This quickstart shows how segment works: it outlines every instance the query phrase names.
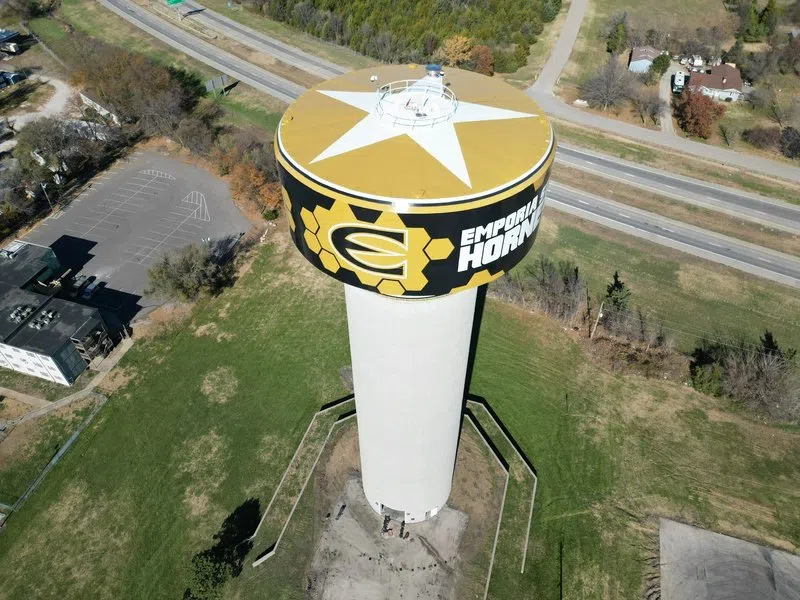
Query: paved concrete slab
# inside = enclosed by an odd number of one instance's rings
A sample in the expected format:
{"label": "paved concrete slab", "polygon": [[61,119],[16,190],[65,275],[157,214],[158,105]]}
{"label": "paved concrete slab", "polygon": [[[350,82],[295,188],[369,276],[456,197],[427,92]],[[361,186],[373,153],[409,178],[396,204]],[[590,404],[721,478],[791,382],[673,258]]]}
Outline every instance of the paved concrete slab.
{"label": "paved concrete slab", "polygon": [[661,600],[800,600],[800,556],[777,550],[728,536],[701,529],[666,519],[661,519],[660,527]]}
{"label": "paved concrete slab", "polygon": [[424,522],[405,526],[404,531],[409,537],[400,538],[401,524],[395,521],[390,522],[391,535],[382,533],[383,519],[372,510],[363,494],[360,478],[353,474],[348,480],[344,491],[331,508],[322,537],[317,547],[308,584],[307,597],[312,600],[374,600],[379,598],[387,600],[415,599],[420,600],[454,600],[456,569],[459,562],[459,546],[468,521],[467,513],[445,506],[436,517]]}
{"label": "paved concrete slab", "polygon": [[88,276],[95,276],[109,288],[134,296],[142,296],[147,286],[147,269],[163,253],[207,238],[218,239],[237,235],[248,230],[250,224],[233,203],[227,184],[206,171],[182,161],[151,152],[138,152],[96,177],[90,187],[61,212],[46,219],[23,239],[38,244],[52,246],[63,263]]}

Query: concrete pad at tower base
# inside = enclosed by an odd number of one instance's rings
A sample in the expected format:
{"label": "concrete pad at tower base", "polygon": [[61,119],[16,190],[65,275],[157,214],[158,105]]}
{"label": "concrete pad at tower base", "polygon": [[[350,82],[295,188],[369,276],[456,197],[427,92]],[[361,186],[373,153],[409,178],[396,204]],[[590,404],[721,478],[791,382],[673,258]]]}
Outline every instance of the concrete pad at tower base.
{"label": "concrete pad at tower base", "polygon": [[460,543],[468,522],[468,515],[445,505],[434,519],[405,526],[409,538],[400,539],[400,523],[393,521],[389,524],[391,534],[382,534],[383,519],[372,510],[363,493],[360,477],[353,473],[349,478],[343,492],[332,506],[313,560],[307,596],[314,600],[373,600],[378,598],[390,600],[410,599],[437,600],[453,597]]}
{"label": "concrete pad at tower base", "polygon": [[660,519],[661,600],[800,600],[800,556],[777,550],[728,536],[701,529],[666,519]]}

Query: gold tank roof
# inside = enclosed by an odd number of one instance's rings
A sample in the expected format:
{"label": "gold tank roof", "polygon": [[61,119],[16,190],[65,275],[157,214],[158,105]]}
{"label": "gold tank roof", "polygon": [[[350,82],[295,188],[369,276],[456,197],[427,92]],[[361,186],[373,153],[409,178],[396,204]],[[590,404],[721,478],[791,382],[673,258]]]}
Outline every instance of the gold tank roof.
{"label": "gold tank roof", "polygon": [[547,168],[552,160],[555,146],[551,127],[544,113],[531,98],[497,78],[447,67],[440,78],[418,65],[395,65],[350,72],[322,83],[302,95],[284,114],[276,136],[281,156],[305,176],[339,192],[384,203],[410,199],[415,205],[448,202],[459,203],[497,194]]}

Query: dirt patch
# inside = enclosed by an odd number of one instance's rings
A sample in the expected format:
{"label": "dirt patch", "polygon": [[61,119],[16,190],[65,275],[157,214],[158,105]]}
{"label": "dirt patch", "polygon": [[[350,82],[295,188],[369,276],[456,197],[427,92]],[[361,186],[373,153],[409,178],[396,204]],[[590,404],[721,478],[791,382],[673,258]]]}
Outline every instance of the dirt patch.
{"label": "dirt patch", "polygon": [[216,335],[218,331],[218,327],[216,323],[211,322],[200,326],[196,327],[194,333],[195,337],[203,337]]}
{"label": "dirt patch", "polygon": [[225,475],[224,470],[227,458],[228,449],[224,440],[216,431],[212,431],[196,439],[187,440],[183,445],[181,453],[182,461],[179,467],[178,471],[189,480],[184,492],[184,504],[190,517],[201,517],[207,515],[211,507],[213,493],[219,488]]}
{"label": "dirt patch", "polygon": [[195,337],[203,337],[210,336],[215,337],[217,342],[228,341],[234,338],[235,334],[228,332],[224,332],[220,331],[218,325],[215,323],[211,322],[195,328],[194,333]]}
{"label": "dirt patch", "polygon": [[14,427],[0,443],[0,469],[6,468],[11,464],[28,458],[46,434],[50,425],[54,419],[69,419],[72,426],[77,425],[78,418],[77,411],[96,403],[95,398],[85,398],[53,412],[45,417],[28,420]]}
{"label": "dirt patch", "polygon": [[335,280],[327,276],[313,266],[299,253],[290,237],[286,223],[278,223],[277,229],[270,235],[268,239],[275,249],[277,255],[281,257],[281,261],[286,267],[282,273],[268,273],[266,284],[272,287],[281,287],[287,285],[298,286],[316,298],[324,298],[330,291],[331,287],[335,285]]}
{"label": "dirt patch", "polygon": [[275,448],[280,448],[281,444],[280,438],[273,434],[266,434],[262,439],[258,452],[256,456],[257,460],[266,465],[271,465],[274,459],[274,452]]}
{"label": "dirt patch", "polygon": [[237,391],[239,382],[232,367],[226,366],[221,366],[207,373],[203,380],[201,387],[201,392],[211,401],[218,404],[226,404],[234,397]]}
{"label": "dirt patch", "polygon": [[717,527],[721,533],[735,537],[758,542],[764,544],[795,554],[799,549],[790,541],[766,535],[740,522],[734,523],[727,521],[718,521]]}
{"label": "dirt patch", "polygon": [[7,396],[2,396],[2,400],[0,400],[0,422],[12,420],[29,412],[34,408],[28,404]]}
{"label": "dirt patch", "polygon": [[125,386],[137,375],[136,369],[129,367],[120,367],[118,366],[109,372],[98,385],[98,389],[108,393],[112,393]]}
{"label": "dirt patch", "polygon": [[[430,569],[440,570],[446,581],[442,589],[442,578],[431,589],[409,597],[422,598],[468,598],[482,595],[488,566],[483,560],[490,552],[502,497],[505,474],[469,425],[465,425],[461,434],[451,495],[447,507],[442,510],[468,516],[458,549],[458,560],[454,560],[431,538],[421,533],[443,559],[441,563],[427,550],[424,555],[429,561],[425,565],[407,564],[403,573],[398,573],[402,562],[411,559],[398,557],[392,558],[390,571],[405,578],[427,577]],[[357,423],[350,422],[342,425],[334,432],[319,461],[315,475],[315,520],[320,531],[334,519],[338,506],[332,507],[352,476],[358,477],[360,469]],[[321,595],[319,590],[330,573],[320,564],[319,553],[315,559],[316,569],[312,574],[313,598],[336,599],[335,587]],[[345,511],[358,523],[374,523],[380,531],[380,519],[364,501],[363,510],[348,505]],[[388,583],[369,589],[370,597],[393,598],[397,591]],[[434,519],[406,527],[413,538],[420,535],[413,528],[435,523],[441,514]],[[397,534],[400,524],[392,522],[393,531]],[[359,537],[355,542],[367,544],[366,538]],[[453,579],[444,571],[452,569]],[[429,595],[435,589],[441,596]],[[419,538],[420,549],[426,547]],[[417,575],[423,565],[426,569]],[[388,555],[380,559],[387,561]]]}
{"label": "dirt patch", "polygon": [[184,323],[191,315],[194,305],[190,303],[171,303],[160,306],[149,314],[147,319],[134,323],[133,328],[133,338],[154,338]]}
{"label": "dirt patch", "polygon": [[583,351],[594,363],[615,374],[636,375],[649,378],[671,381],[688,385],[690,377],[689,365],[690,361],[689,357],[667,348],[649,348],[645,345],[638,345],[622,340],[600,334],[589,340],[584,330],[573,336],[580,345]]}
{"label": "dirt patch", "polygon": [[231,306],[231,302],[226,302],[224,306],[220,309],[218,313],[218,317],[221,319],[225,319],[227,318],[229,314],[229,310]]}

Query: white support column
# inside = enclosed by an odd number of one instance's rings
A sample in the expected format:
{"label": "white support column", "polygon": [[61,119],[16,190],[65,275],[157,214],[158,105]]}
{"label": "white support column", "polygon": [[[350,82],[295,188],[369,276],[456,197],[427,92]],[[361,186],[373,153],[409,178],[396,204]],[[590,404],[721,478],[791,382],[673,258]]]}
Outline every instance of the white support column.
{"label": "white support column", "polygon": [[475,288],[455,294],[426,300],[406,300],[393,298],[345,285],[363,484],[366,497],[377,513],[384,507],[405,513],[406,520],[418,522],[435,515],[446,502],[450,494],[461,419],[463,394],[477,292]]}

